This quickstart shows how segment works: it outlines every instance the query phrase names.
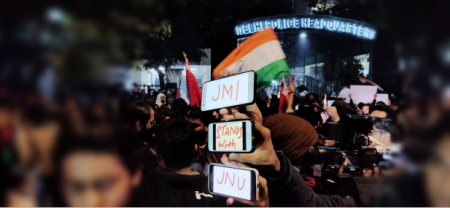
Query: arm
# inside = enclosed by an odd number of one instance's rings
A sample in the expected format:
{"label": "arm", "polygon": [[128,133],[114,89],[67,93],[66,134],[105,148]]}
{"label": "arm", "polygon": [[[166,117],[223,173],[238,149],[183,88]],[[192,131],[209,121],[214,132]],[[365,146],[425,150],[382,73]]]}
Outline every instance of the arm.
{"label": "arm", "polygon": [[372,103],[371,104],[369,112],[370,110],[370,113],[372,113],[376,105],[377,99],[376,101],[377,95],[376,93],[374,96],[374,99]]}
{"label": "arm", "polygon": [[286,113],[292,113],[295,111],[292,109],[293,105],[294,98],[295,92],[295,88],[293,84],[295,80],[293,76],[291,75],[289,78],[290,84],[288,88],[289,92],[288,103]]}
{"label": "arm", "polygon": [[277,152],[278,159],[280,160],[280,170],[277,177],[268,179],[269,200],[271,206],[292,206],[317,207],[315,206],[324,207],[349,206],[353,205],[345,199],[338,196],[329,196],[316,194],[311,188],[307,186],[300,175],[293,167],[290,163],[288,159],[281,153]]}
{"label": "arm", "polygon": [[350,101],[350,105],[353,109],[357,109],[357,108],[354,103],[352,99],[351,94],[349,94]]}

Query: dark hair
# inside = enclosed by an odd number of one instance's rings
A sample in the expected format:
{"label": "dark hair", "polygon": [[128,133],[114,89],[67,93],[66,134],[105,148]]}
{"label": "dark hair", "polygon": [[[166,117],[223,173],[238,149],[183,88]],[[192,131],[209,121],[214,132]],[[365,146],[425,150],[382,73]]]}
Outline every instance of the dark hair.
{"label": "dark hair", "polygon": [[142,128],[146,125],[150,118],[150,110],[151,106],[145,101],[141,100],[134,100],[136,101],[131,101],[127,106],[125,115],[127,119],[128,124],[132,126],[134,126],[137,121],[139,121]]}
{"label": "dark hair", "polygon": [[353,110],[350,105],[344,102],[345,101],[340,101],[336,100],[332,105],[332,106],[336,107],[337,111],[338,114],[341,115],[351,114]]}
{"label": "dark hair", "polygon": [[171,117],[171,110],[165,107],[165,105],[162,105],[162,106],[156,109],[155,112],[155,119],[157,123],[164,122],[166,119],[166,117]]}
{"label": "dark hair", "polygon": [[187,113],[188,113],[189,107],[185,100],[178,98],[180,99],[176,99],[173,103],[172,109],[173,113],[173,116],[177,118],[182,118],[186,117]]}
{"label": "dark hair", "polygon": [[301,106],[295,113],[298,117],[302,118],[310,123],[313,127],[317,125],[318,122],[322,123],[322,118],[319,112],[314,112],[314,107],[307,107]]}
{"label": "dark hair", "polygon": [[378,101],[376,104],[376,105],[381,104],[385,106],[386,104],[382,101]]}
{"label": "dark hair", "polygon": [[206,126],[207,126],[211,123],[215,122],[215,117],[213,116],[211,111],[201,111],[200,108],[192,108],[188,115],[189,119],[200,119],[202,123]]}
{"label": "dark hair", "polygon": [[361,102],[357,105],[359,109],[362,109],[365,104]]}
{"label": "dark hair", "polygon": [[170,119],[166,124],[163,129],[160,133],[156,135],[156,149],[163,159],[165,164],[168,169],[177,170],[188,167],[190,166],[194,159],[195,153],[195,148],[196,140],[195,135],[195,130],[191,123],[183,119]]}
{"label": "dark hair", "polygon": [[377,118],[373,118],[373,124],[376,128],[380,130],[381,133],[390,133],[391,135],[391,140],[394,141],[398,141],[399,139],[399,131],[398,129],[391,119],[385,119]]}
{"label": "dark hair", "polygon": [[79,152],[108,153],[117,156],[128,171],[132,174],[141,168],[142,164],[142,150],[139,144],[137,136],[133,133],[129,131],[113,130],[114,132],[107,133],[101,137],[88,135],[78,135],[71,133],[66,133],[62,135],[58,141],[60,141],[55,148],[54,157],[54,162],[58,175],[61,176],[61,166],[65,158],[74,153]]}

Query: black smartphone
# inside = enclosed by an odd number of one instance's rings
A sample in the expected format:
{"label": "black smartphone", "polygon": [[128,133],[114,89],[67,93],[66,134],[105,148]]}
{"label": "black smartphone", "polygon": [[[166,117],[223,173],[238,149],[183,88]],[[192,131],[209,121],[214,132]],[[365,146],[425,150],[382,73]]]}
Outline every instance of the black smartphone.
{"label": "black smartphone", "polygon": [[210,193],[224,196],[237,198],[252,201],[258,200],[259,191],[258,186],[259,182],[258,179],[259,173],[256,169],[250,168],[239,168],[227,166],[222,164],[217,164],[213,163],[209,165],[209,171],[208,176],[209,181],[208,186]]}
{"label": "black smartphone", "polygon": [[235,120],[237,121],[222,122],[218,122],[209,124],[208,129],[208,150],[212,152],[231,152],[250,153],[254,151],[253,144],[253,138],[252,134],[254,123],[250,120]]}

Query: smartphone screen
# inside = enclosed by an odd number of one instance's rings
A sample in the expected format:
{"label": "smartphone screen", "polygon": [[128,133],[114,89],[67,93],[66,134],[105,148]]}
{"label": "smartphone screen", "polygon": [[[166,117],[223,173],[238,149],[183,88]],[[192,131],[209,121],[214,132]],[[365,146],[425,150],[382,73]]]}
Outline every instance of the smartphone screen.
{"label": "smartphone screen", "polygon": [[234,197],[253,201],[257,200],[257,177],[259,174],[256,169],[246,168],[237,168],[223,165],[219,164],[211,164],[209,167],[209,191],[214,194]]}
{"label": "smartphone screen", "polygon": [[335,101],[336,100],[328,100],[327,103],[328,106],[326,107],[331,107]]}
{"label": "smartphone screen", "polygon": [[250,104],[254,102],[255,93],[256,75],[257,74],[253,71],[243,73],[208,82],[204,83],[202,89],[202,99],[201,110],[204,111],[212,110],[242,105]]}
{"label": "smartphone screen", "polygon": [[209,151],[214,152],[251,152],[253,149],[252,130],[253,124],[251,120],[240,120],[238,121],[223,122],[213,123],[209,124],[208,129],[209,129],[208,142],[208,147]]}

